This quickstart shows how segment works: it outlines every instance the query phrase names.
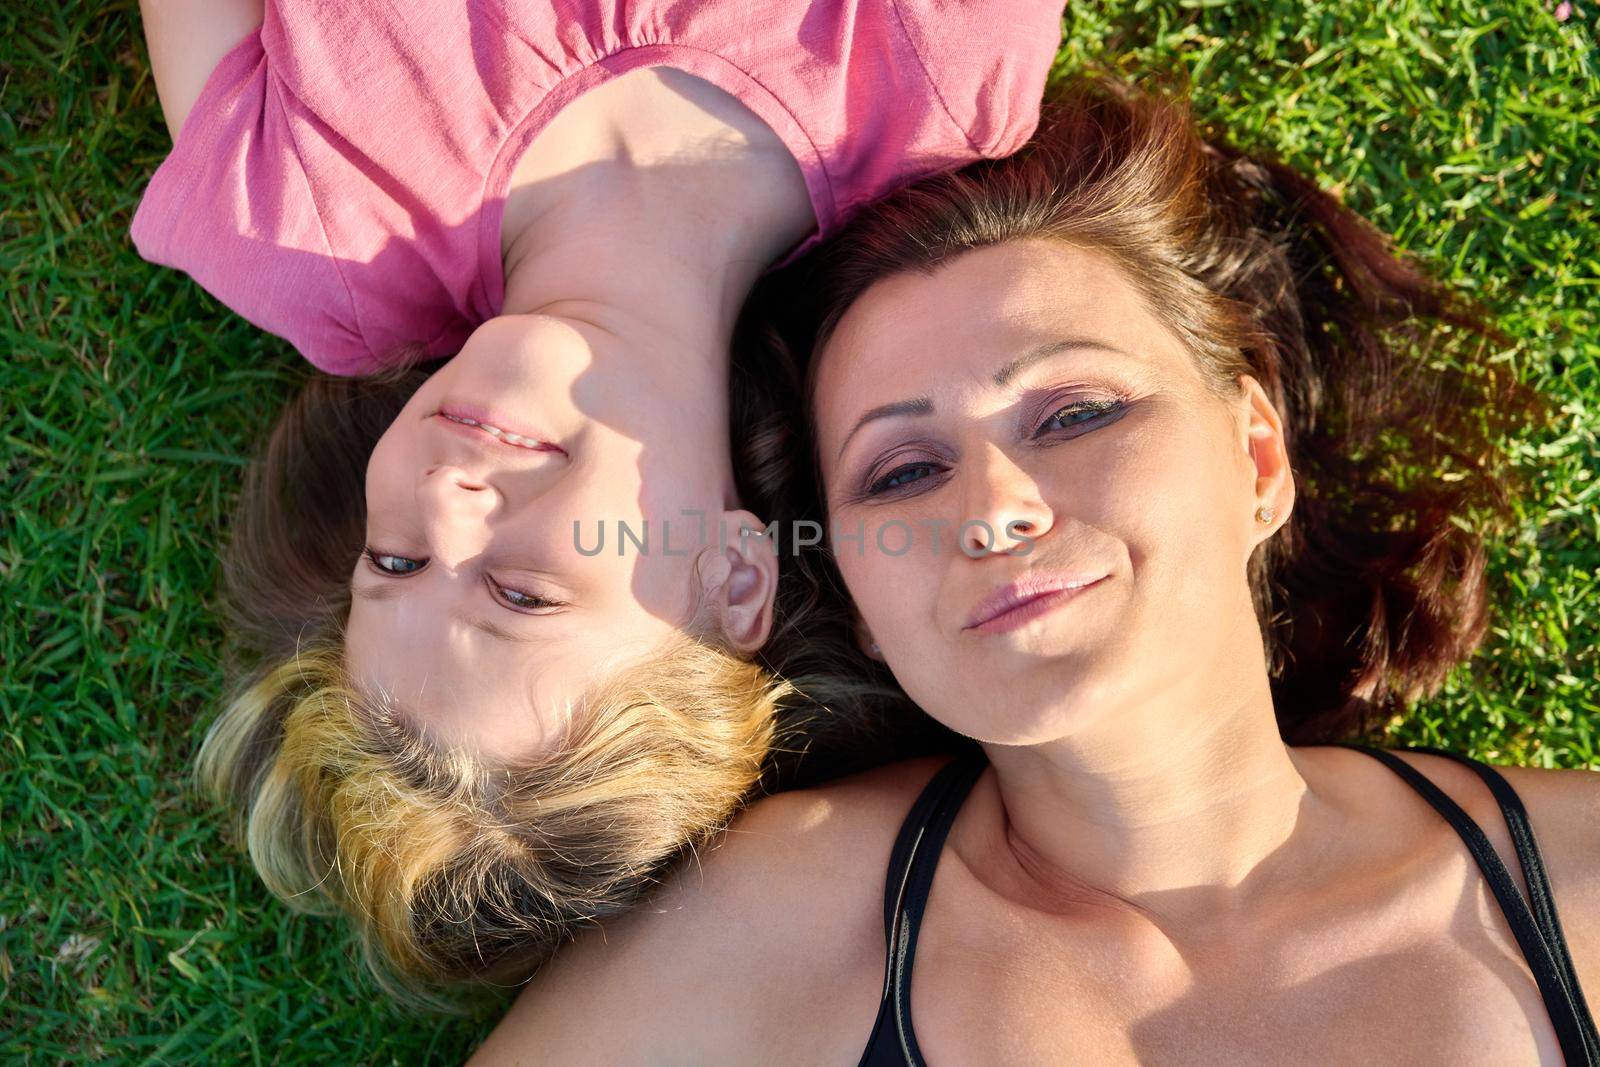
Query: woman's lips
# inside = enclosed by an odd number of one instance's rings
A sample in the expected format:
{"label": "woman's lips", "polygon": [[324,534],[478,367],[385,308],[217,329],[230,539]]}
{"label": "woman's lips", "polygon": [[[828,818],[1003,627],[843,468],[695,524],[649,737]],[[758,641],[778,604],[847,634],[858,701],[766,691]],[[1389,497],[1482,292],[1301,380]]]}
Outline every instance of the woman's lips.
{"label": "woman's lips", "polygon": [[1007,632],[1021,627],[1036,618],[1063,605],[1102,583],[1109,575],[1081,575],[1030,576],[1002,587],[983,600],[973,612],[964,629],[979,634],[989,635]]}
{"label": "woman's lips", "polygon": [[565,450],[553,443],[540,439],[535,435],[508,428],[502,423],[498,423],[476,412],[470,412],[454,407],[447,407],[435,412],[434,416],[451,428],[481,438],[485,436],[501,443],[527,451],[555,452],[565,454]]}

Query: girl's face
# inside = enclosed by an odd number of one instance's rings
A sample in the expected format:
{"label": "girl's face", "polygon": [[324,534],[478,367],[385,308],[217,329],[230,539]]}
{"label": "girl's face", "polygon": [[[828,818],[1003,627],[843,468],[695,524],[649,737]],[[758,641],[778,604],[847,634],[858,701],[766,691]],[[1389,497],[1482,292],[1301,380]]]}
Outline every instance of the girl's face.
{"label": "girl's face", "polygon": [[761,527],[752,514],[730,510],[722,473],[728,469],[726,424],[672,397],[673,383],[653,380],[644,371],[618,376],[601,348],[618,343],[604,331],[548,315],[499,316],[478,328],[458,355],[425,382],[378,442],[367,468],[367,547],[351,578],[352,604],[346,632],[346,664],[361,689],[391,696],[419,728],[439,741],[507,759],[536,750],[566,726],[565,711],[601,678],[643,656],[689,623],[714,596],[723,638],[736,650],[751,650],[765,639],[777,561],[760,541],[739,538],[741,526]]}
{"label": "girl's face", "polygon": [[[863,624],[862,640],[874,642],[909,696],[950,728],[987,743],[1033,744],[1063,736],[1102,710],[1128,705],[1225,661],[1243,635],[1259,638],[1245,574],[1251,552],[1287,515],[1293,495],[1278,418],[1257,382],[1246,376],[1236,399],[1219,398],[1191,357],[1109,259],[1063,243],[1031,239],[965,253],[929,274],[901,274],[879,282],[851,307],[820,356],[813,404],[833,551]],[[1254,517],[1261,503],[1277,511],[1270,525]]]}

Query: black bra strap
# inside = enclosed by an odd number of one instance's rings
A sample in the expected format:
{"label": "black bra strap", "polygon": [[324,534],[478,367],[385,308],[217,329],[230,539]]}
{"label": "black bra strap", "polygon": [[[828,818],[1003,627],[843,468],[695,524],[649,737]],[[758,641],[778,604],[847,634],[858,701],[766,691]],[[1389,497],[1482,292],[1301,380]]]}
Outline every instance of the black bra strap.
{"label": "black bra strap", "polygon": [[987,758],[980,752],[960,758],[943,769],[927,792],[932,798],[907,856],[897,906],[891,916],[889,966],[886,981],[886,1007],[892,1014],[895,1029],[906,1064],[921,1065],[925,1062],[916,1041],[910,1013],[910,978],[922,917],[947,835],[968,794],[987,766]]}
{"label": "black bra strap", "polygon": [[[1574,977],[1569,991],[1570,960],[1562,967],[1551,944],[1552,934],[1559,938],[1558,926],[1547,931],[1522,896],[1511,875],[1482,829],[1446,794],[1410,764],[1387,751],[1362,744],[1346,743],[1342,745],[1376,757],[1415,789],[1450,823],[1472,854],[1496,898],[1536,980],[1567,1063],[1594,1066],[1600,1050],[1591,1045],[1593,1026],[1585,1007],[1581,1017],[1576,1005],[1583,1002]],[[1539,885],[1547,891],[1547,882],[1519,799],[1514,810],[1521,810],[1522,828],[1531,852],[1525,855],[1519,843],[1518,857],[1525,870],[1537,863]],[[1494,775],[1515,800],[1515,794],[1501,777]],[[1495,792],[1504,812],[1506,805],[1499,791]],[[1519,840],[1518,830],[1512,829],[1513,841]],[[1553,902],[1547,912],[1554,919]],[[1536,881],[1529,876],[1530,891]]]}
{"label": "black bra strap", "polygon": [[[931,883],[931,869],[923,881],[920,873],[930,857],[935,864],[955,815],[974,781],[987,762],[981,751],[949,762],[937,772],[920,793],[903,822],[891,853],[884,897],[886,957],[885,976],[878,1015],[861,1061],[862,1067],[876,1067],[880,1064],[921,1065],[920,1051],[913,1053],[916,1038],[910,1033],[907,995],[909,960],[901,951],[908,928],[913,942]],[[902,915],[908,915],[908,924],[902,924]]]}
{"label": "black bra strap", "polygon": [[884,900],[884,922],[886,942],[892,941],[896,918],[903,898],[905,879],[909,872],[910,863],[927,828],[930,815],[943,798],[951,782],[960,771],[963,760],[958,758],[946,764],[930,779],[914,802],[903,822],[890,855]]}
{"label": "black bra strap", "polygon": [[1593,1063],[1600,1063],[1600,1036],[1578,979],[1557,912],[1552,887],[1524,804],[1510,783],[1493,767],[1466,755],[1431,746],[1411,746],[1407,750],[1427,753],[1451,759],[1472,769],[1495,796],[1513,841],[1529,892],[1531,909],[1560,970],[1585,1038],[1585,1044]]}

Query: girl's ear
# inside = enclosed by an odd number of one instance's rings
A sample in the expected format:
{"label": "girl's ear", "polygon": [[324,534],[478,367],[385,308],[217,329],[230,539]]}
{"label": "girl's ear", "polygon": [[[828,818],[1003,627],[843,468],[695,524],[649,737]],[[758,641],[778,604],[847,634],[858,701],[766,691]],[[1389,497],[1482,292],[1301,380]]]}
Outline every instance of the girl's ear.
{"label": "girl's ear", "polygon": [[710,608],[715,626],[727,648],[742,654],[753,654],[763,646],[770,636],[773,624],[778,564],[776,551],[765,534],[765,527],[750,511],[736,510],[722,513],[728,543],[719,549],[714,546],[705,550],[706,563],[700,569],[702,603]]}

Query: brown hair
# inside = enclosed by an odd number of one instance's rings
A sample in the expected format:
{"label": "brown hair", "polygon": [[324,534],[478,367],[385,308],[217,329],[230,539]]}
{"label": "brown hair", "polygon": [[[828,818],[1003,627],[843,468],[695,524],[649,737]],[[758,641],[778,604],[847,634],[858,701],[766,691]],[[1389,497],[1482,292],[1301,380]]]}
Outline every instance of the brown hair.
{"label": "brown hair", "polygon": [[[1430,692],[1479,644],[1487,627],[1482,528],[1508,515],[1509,474],[1494,442],[1537,404],[1501,367],[1477,358],[1498,333],[1364,220],[1306,177],[1280,162],[1201,134],[1184,104],[1099,78],[1081,77],[1052,91],[1035,138],[1017,155],[916,184],[868,211],[819,253],[795,291],[811,294],[804,314],[778,325],[786,349],[817,352],[852,303],[875,282],[901,272],[929,272],[964,251],[1026,238],[1052,238],[1096,250],[1115,261],[1158,317],[1184,341],[1220,395],[1236,393],[1243,372],[1258,378],[1280,412],[1300,491],[1289,522],[1255,552],[1249,572],[1282,732],[1292,743],[1336,739],[1368,731],[1401,702]],[[797,518],[824,516],[813,443],[790,442],[790,455],[810,456],[810,468],[787,475]],[[802,586],[843,590],[832,560],[820,549],[798,559]],[[813,359],[799,390],[801,407],[809,410]]]}

